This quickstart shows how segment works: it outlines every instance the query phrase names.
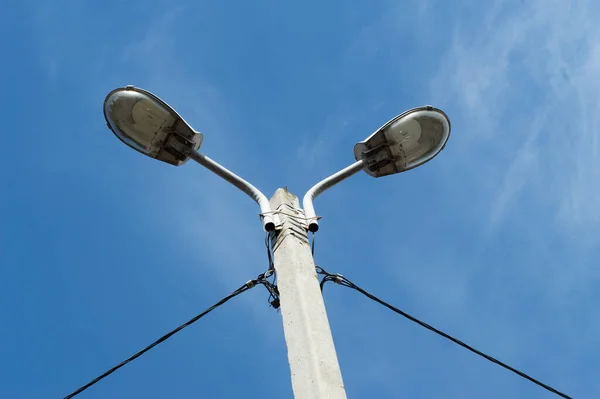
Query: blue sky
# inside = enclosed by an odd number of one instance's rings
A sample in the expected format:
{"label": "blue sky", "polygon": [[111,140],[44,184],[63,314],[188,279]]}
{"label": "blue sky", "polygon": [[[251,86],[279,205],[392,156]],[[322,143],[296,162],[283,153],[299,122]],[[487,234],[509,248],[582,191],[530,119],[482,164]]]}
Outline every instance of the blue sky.
{"label": "blue sky", "polygon": [[[4,155],[0,172],[0,208],[3,218],[0,234],[0,315],[0,398],[60,398],[264,271],[267,263],[256,203],[193,162],[178,168],[149,159],[121,144],[106,127],[102,113],[103,98],[111,89],[131,83],[158,94],[205,136],[202,152],[243,176],[269,196],[283,185],[301,197],[314,183],[353,162],[352,146],[398,113],[428,103],[446,110],[453,124],[449,145],[434,161],[405,174],[376,179],[361,173],[321,196],[314,205],[323,218],[316,242],[316,261],[405,310],[577,398],[599,398],[600,300],[600,160],[600,83],[600,6],[597,2],[548,0],[469,2],[416,1],[324,2],[255,2],[26,0],[5,4],[0,32]],[[280,315],[268,307],[266,291],[256,287],[79,396],[83,398],[292,397]],[[333,285],[326,286],[325,300],[349,398],[551,398],[551,394],[405,320],[352,291]]]}

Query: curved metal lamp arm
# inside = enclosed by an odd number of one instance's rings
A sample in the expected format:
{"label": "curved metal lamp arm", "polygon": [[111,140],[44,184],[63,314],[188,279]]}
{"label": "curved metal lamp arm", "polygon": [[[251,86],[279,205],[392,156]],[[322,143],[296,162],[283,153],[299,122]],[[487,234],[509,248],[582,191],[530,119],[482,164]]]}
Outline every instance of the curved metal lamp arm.
{"label": "curved metal lamp arm", "polygon": [[256,201],[260,207],[262,224],[265,231],[273,231],[275,228],[275,219],[268,199],[264,194],[251,184],[211,159],[200,153],[197,151],[193,150],[188,156],[192,159],[235,186]]}
{"label": "curved metal lamp arm", "polygon": [[303,199],[303,207],[305,212],[305,216],[307,219],[309,231],[314,232],[318,231],[318,219],[315,213],[313,202],[314,199],[323,192],[340,182],[364,169],[365,165],[364,160],[360,160],[330,176],[313,186],[305,195]]}

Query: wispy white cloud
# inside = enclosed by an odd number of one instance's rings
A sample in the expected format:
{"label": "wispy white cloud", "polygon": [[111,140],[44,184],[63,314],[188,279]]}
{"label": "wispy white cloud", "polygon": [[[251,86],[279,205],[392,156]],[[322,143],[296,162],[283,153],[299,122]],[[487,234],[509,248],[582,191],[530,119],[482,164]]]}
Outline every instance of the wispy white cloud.
{"label": "wispy white cloud", "polygon": [[478,25],[476,31],[464,31],[457,25],[453,43],[432,85],[432,91],[436,97],[452,98],[459,117],[460,135],[468,136],[461,151],[477,158],[480,153],[505,162],[505,166],[494,176],[481,176],[501,182],[490,205],[488,221],[493,225],[501,223],[514,206],[516,199],[525,191],[527,195],[551,201],[555,214],[565,226],[599,230],[600,207],[592,205],[600,198],[600,191],[593,182],[597,176],[598,128],[597,118],[599,85],[597,78],[600,68],[598,57],[600,30],[594,22],[600,14],[600,8],[593,2],[530,1],[519,3],[495,2],[486,18],[487,24]]}
{"label": "wispy white cloud", "polygon": [[538,149],[534,144],[542,128],[542,122],[533,123],[529,131],[524,134],[524,142],[517,151],[512,162],[507,166],[507,170],[500,185],[501,190],[495,201],[492,202],[490,216],[490,226],[494,226],[504,218],[504,213],[513,206],[530,178],[537,173],[539,168]]}
{"label": "wispy white cloud", "polygon": [[[479,23],[466,26],[463,18],[454,30],[452,43],[431,83],[431,92],[435,103],[445,104],[453,121],[453,136],[449,145],[455,159],[445,158],[453,175],[469,173],[477,182],[475,191],[448,193],[483,206],[478,225],[468,225],[481,233],[477,249],[464,261],[451,253],[448,262],[440,262],[438,268],[451,267],[455,275],[447,281],[458,286],[455,290],[444,286],[437,293],[427,271],[417,272],[415,281],[427,278],[428,284],[420,283],[416,290],[431,286],[428,294],[419,294],[426,300],[437,301],[470,326],[479,326],[479,332],[498,343],[496,348],[504,359],[524,359],[545,328],[515,315],[523,311],[541,321],[555,314],[553,339],[568,340],[569,360],[565,365],[552,364],[554,368],[576,373],[578,363],[586,361],[586,348],[597,347],[595,337],[600,331],[600,320],[586,304],[597,298],[596,289],[600,276],[595,259],[600,238],[600,158],[600,79],[600,27],[596,22],[600,16],[600,5],[593,1],[566,2],[534,0],[525,2],[494,2]],[[520,297],[531,294],[530,308],[517,310],[520,306],[510,296]],[[501,258],[491,261],[485,252],[505,245],[503,253],[493,251]],[[477,267],[474,262],[489,262],[484,271],[494,277],[484,281],[480,275],[483,266]],[[491,318],[481,309],[472,309],[478,302],[495,311]],[[438,273],[437,267],[429,267],[429,274]]]}

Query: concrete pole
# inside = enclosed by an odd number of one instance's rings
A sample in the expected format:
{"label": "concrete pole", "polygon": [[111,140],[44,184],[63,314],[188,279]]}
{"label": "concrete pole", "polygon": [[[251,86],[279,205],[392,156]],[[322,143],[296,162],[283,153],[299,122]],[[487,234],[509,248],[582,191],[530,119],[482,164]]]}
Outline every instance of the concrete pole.
{"label": "concrete pole", "polygon": [[274,256],[274,264],[277,275],[281,311],[290,367],[293,392],[296,399],[345,399],[346,395],[324,304],[307,235],[307,225],[297,197],[285,189],[278,189],[270,201],[272,209],[279,213],[282,228],[270,233]]}

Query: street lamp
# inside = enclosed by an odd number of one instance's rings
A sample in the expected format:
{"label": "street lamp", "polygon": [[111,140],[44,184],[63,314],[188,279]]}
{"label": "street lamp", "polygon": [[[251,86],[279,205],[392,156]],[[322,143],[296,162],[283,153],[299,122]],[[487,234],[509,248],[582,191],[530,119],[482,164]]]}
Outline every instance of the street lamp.
{"label": "street lamp", "polygon": [[254,199],[260,205],[263,227],[269,234],[272,252],[272,264],[277,274],[277,288],[292,379],[292,386],[296,399],[347,399],[313,258],[306,231],[316,232],[319,226],[312,202],[318,195],[338,183],[362,170],[375,178],[410,170],[432,159],[444,148],[450,133],[450,121],[441,110],[428,106],[412,109],[394,118],[366,139],[356,144],[354,151],[356,162],[316,184],[305,195],[303,201],[304,213],[300,207],[297,197],[285,189],[278,189],[270,202],[261,192],[249,183],[212,160],[198,152],[204,137],[192,128],[166,103],[150,92],[130,86],[111,91],[104,101],[104,113],[108,126],[121,141],[145,155],[179,167],[191,158],[226,180]]}
{"label": "street lamp", "polygon": [[409,110],[399,115],[388,122],[366,139],[356,144],[354,148],[354,154],[356,162],[314,185],[305,195],[303,199],[303,206],[308,223],[308,229],[312,232],[316,232],[319,227],[312,200],[323,192],[340,182],[362,170],[374,177],[380,177],[403,172],[412,169],[425,163],[434,158],[444,147],[450,135],[450,121],[444,112],[431,106],[424,106]]}
{"label": "street lamp", "polygon": [[265,231],[273,231],[278,218],[272,213],[268,198],[251,184],[211,159],[198,152],[203,140],[203,135],[195,130],[169,105],[153,94],[145,90],[131,86],[127,86],[110,91],[104,102],[104,115],[108,126],[111,130],[123,143],[147,156],[170,164],[175,166],[179,166],[192,159],[226,180],[248,195],[258,203],[260,207],[262,223]]}

